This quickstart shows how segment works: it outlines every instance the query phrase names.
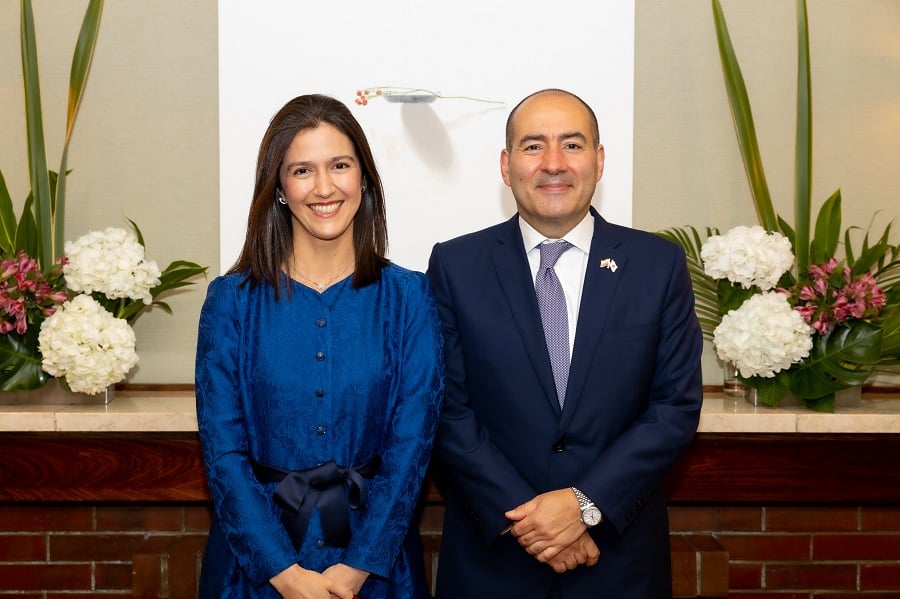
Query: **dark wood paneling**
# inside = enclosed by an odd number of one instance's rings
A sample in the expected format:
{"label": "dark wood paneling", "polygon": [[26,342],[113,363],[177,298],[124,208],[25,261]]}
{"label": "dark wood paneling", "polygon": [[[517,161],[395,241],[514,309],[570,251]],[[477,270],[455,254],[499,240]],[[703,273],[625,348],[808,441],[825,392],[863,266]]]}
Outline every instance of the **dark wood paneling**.
{"label": "dark wood paneling", "polygon": [[779,503],[854,504],[900,504],[900,434],[746,434],[700,433],[682,455],[666,480],[667,494],[671,503]]}
{"label": "dark wood paneling", "polygon": [[205,501],[209,499],[205,481],[197,435],[93,434],[16,434],[0,434],[0,501],[155,501],[166,502]]}
{"label": "dark wood paneling", "polygon": [[[667,494],[672,504],[782,503],[791,504],[900,504],[900,434],[842,434],[838,435],[701,433],[695,438],[666,479]],[[158,502],[208,501],[208,497],[197,434],[134,434],[0,433],[0,501],[11,502],[147,501]],[[440,502],[440,493],[429,484],[428,501]]]}

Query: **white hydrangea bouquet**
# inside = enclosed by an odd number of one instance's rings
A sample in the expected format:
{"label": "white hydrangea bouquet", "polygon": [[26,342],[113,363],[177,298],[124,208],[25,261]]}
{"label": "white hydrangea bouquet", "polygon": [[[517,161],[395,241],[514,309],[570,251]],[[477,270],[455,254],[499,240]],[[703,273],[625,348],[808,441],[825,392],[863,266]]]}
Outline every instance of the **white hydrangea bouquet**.
{"label": "white hydrangea bouquet", "polygon": [[777,232],[767,232],[760,226],[737,226],[722,235],[709,236],[700,253],[706,275],[717,281],[717,295],[719,304],[726,312],[713,332],[713,341],[719,358],[736,366],[743,378],[757,377],[771,378],[807,357],[812,349],[813,330],[791,306],[788,292],[772,291],[795,262],[789,239]]}
{"label": "white hydrangea bouquet", "polygon": [[31,258],[22,252],[16,259],[4,259],[0,274],[0,333],[0,355],[5,355],[0,372],[0,391],[40,388],[51,377],[59,378],[64,386],[75,392],[97,394],[123,380],[138,361],[133,322],[153,305],[171,314],[171,307],[160,299],[162,294],[192,283],[188,279],[207,272],[207,268],[189,261],[175,261],[161,272],[155,261],[146,259],[143,237],[136,224],[130,220],[133,230],[109,227],[102,231],[93,231],[65,244],[65,253],[56,263],[61,276],[43,275]]}
{"label": "white hydrangea bouquet", "polygon": [[[880,281],[895,282],[899,261],[884,258],[898,252],[883,239],[871,246],[867,235],[863,243],[864,251],[841,261],[816,249],[813,254],[823,262],[811,265],[797,276],[792,240],[779,232],[768,232],[760,226],[737,226],[724,234],[707,227],[705,240],[694,227],[668,229],[658,234],[682,245],[686,253],[695,295],[695,309],[706,339],[712,342],[719,358],[737,369],[740,381],[755,389],[760,402],[776,407],[789,392],[802,399],[812,410],[832,412],[836,391],[863,384],[879,365],[895,363],[896,339],[900,318],[896,310],[899,297],[897,287],[885,289]],[[823,211],[829,215],[839,196],[828,201]]]}

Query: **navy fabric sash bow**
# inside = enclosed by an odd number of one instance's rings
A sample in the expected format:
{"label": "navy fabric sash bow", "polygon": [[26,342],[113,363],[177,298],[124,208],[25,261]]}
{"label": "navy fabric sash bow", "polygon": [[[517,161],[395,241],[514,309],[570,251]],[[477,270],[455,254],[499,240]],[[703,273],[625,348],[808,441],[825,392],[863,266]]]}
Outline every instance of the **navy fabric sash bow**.
{"label": "navy fabric sash bow", "polygon": [[376,456],[353,468],[339,466],[333,461],[306,470],[286,471],[252,461],[253,472],[261,483],[279,482],[273,493],[274,499],[282,509],[281,519],[296,548],[300,548],[314,508],[318,508],[325,545],[336,547],[347,547],[351,536],[349,509],[359,509],[365,505],[367,497],[367,483],[365,479],[373,477],[381,463],[380,456]]}

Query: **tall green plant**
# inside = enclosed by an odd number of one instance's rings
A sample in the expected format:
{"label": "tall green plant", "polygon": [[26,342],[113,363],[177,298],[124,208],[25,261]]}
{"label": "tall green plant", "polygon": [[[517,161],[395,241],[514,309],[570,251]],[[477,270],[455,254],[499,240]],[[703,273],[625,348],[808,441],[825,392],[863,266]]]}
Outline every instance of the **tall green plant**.
{"label": "tall green plant", "polygon": [[20,217],[17,222],[11,197],[3,177],[0,172],[0,250],[6,255],[13,255],[19,249],[24,249],[38,260],[41,269],[46,271],[63,252],[65,212],[65,198],[68,148],[87,82],[98,35],[104,0],[90,0],[81,27],[74,52],[69,83],[66,129],[59,168],[56,172],[49,170],[45,144],[39,74],[33,11],[31,0],[21,0],[21,20],[20,29],[23,79],[25,103],[28,161],[31,192],[26,200]]}
{"label": "tall green plant", "polygon": [[[839,188],[820,207],[811,238],[812,114],[809,38],[806,0],[796,0],[798,43],[794,204],[794,224],[790,224],[775,212],[763,168],[748,94],[719,0],[711,0],[719,53],[734,126],[759,224],[768,231],[780,231],[790,240],[796,259],[796,271],[785,273],[778,286],[797,292],[809,283],[810,265],[820,265],[834,259],[842,242],[846,266],[855,278],[871,273],[887,299],[878,317],[851,319],[823,334],[816,334],[810,355],[772,378],[752,377],[747,380],[766,404],[776,405],[789,390],[803,398],[812,409],[832,411],[835,391],[863,383],[880,367],[895,368],[900,365],[900,246],[890,244],[890,225],[883,234],[870,242],[869,231],[865,232],[858,250],[853,247],[850,228],[841,235],[841,194]],[[746,297],[731,292],[737,287],[723,279],[716,283],[703,270],[699,257],[704,240],[693,226],[663,231],[659,234],[681,244],[685,249],[697,299],[697,313],[707,339],[726,312],[740,305]],[[707,227],[706,238],[713,231]]]}
{"label": "tall green plant", "polygon": [[810,264],[810,230],[812,162],[812,117],[810,63],[807,6],[805,0],[797,0],[798,28],[798,61],[797,118],[795,156],[795,176],[794,223],[793,228],[775,213],[760,155],[750,103],[743,77],[732,43],[720,0],[712,0],[713,14],[724,78],[737,136],[759,222],[766,230],[782,232],[792,240],[799,273],[804,273]]}

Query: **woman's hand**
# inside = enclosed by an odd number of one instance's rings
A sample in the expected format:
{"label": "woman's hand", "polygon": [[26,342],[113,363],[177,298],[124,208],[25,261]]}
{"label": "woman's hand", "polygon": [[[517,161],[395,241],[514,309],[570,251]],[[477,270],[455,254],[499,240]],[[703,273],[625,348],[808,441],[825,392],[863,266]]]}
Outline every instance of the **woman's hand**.
{"label": "woman's hand", "polygon": [[338,563],[326,569],[323,573],[324,576],[345,585],[357,594],[367,579],[369,573],[365,571],[354,568],[341,563]]}
{"label": "woman's hand", "polygon": [[354,599],[355,593],[344,582],[314,571],[305,569],[296,564],[294,564],[268,580],[284,599],[332,599],[336,597],[340,599]]}

